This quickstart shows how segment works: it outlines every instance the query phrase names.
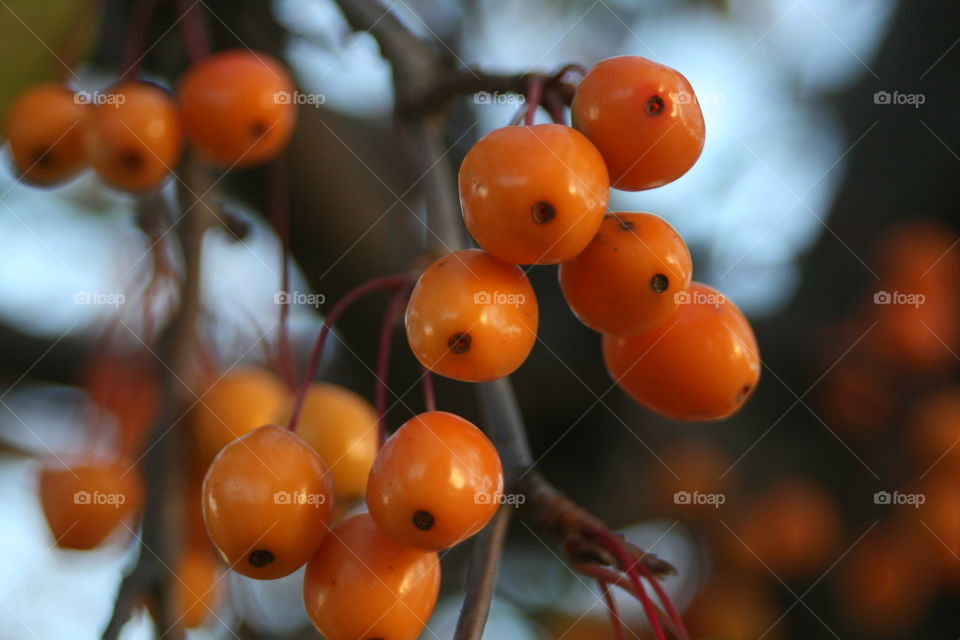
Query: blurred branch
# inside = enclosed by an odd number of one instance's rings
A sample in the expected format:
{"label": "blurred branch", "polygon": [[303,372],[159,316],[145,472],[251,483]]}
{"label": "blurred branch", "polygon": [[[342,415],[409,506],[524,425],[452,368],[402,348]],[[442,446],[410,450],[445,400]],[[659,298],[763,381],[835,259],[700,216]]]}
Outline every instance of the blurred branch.
{"label": "blurred branch", "polygon": [[[423,174],[429,233],[428,254],[441,255],[467,247],[460,219],[455,170],[448,156],[446,102],[450,97],[482,91],[524,92],[533,76],[542,79],[541,88],[550,93],[552,102],[569,103],[574,90],[563,78],[576,66],[566,67],[554,74],[489,75],[472,69],[454,70],[376,0],[336,0],[353,29],[370,32],[379,43],[384,57],[392,63],[396,100],[395,111],[412,139],[417,163]],[[598,520],[556,490],[537,474],[526,474],[532,463],[525,428],[509,378],[476,385],[477,397],[484,414],[487,433],[501,454],[508,490],[527,489],[526,502],[536,524],[560,540],[572,561],[615,564],[614,559],[590,538],[590,532],[606,528]],[[467,593],[456,632],[456,640],[478,640],[482,636],[494,589],[493,585],[509,519],[502,508],[498,515],[474,541]],[[630,546],[630,552],[645,563],[656,576],[673,571],[669,564]]]}
{"label": "blurred branch", "polygon": [[184,521],[183,484],[186,474],[183,455],[185,434],[179,424],[193,397],[191,387],[198,348],[196,326],[201,311],[200,290],[201,247],[205,231],[215,223],[214,209],[207,199],[213,180],[213,172],[190,155],[184,163],[179,194],[183,213],[175,227],[182,253],[184,272],[178,310],[155,348],[156,356],[164,366],[162,380],[163,408],[153,426],[144,461],[146,490],[146,499],[139,542],[140,552],[136,563],[120,584],[111,617],[102,635],[103,640],[116,640],[135,607],[147,597],[152,598],[156,608],[158,626],[164,630],[164,637],[175,640],[184,636],[171,615],[168,596],[171,574],[179,547]]}
{"label": "blurred branch", "polygon": [[494,591],[497,571],[513,507],[509,505],[501,505],[493,519],[477,536],[474,541],[467,578],[466,594],[453,640],[463,640],[482,637],[485,624],[489,611]]}

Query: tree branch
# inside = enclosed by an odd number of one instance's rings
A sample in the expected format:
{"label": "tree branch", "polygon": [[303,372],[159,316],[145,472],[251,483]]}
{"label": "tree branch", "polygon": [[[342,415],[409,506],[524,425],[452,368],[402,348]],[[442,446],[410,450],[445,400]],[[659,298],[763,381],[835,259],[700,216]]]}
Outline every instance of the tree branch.
{"label": "tree branch", "polygon": [[[467,247],[459,213],[459,202],[454,169],[448,158],[446,104],[450,98],[479,91],[525,92],[535,76],[548,105],[569,104],[575,88],[564,79],[568,72],[580,69],[573,64],[553,74],[488,75],[474,70],[453,70],[376,0],[336,0],[353,29],[369,31],[380,44],[382,55],[392,63],[396,99],[395,112],[412,139],[417,164],[423,175],[429,233],[428,254],[441,255]],[[486,431],[501,455],[508,491],[525,491],[525,507],[534,515],[533,522],[559,540],[572,561],[582,563],[616,564],[616,560],[591,534],[607,528],[598,520],[550,486],[541,476],[529,472],[532,461],[524,425],[509,377],[475,385]],[[480,640],[492,599],[495,577],[509,518],[501,507],[496,518],[474,539],[467,593],[457,627],[456,640]],[[673,572],[670,565],[624,542],[627,552],[643,562],[654,576]]]}
{"label": "tree branch", "polygon": [[467,579],[466,594],[453,640],[464,640],[481,638],[488,615],[493,595],[498,567],[513,507],[502,504],[491,521],[474,539]]}
{"label": "tree branch", "polygon": [[184,637],[182,629],[176,628],[167,597],[171,575],[169,567],[174,566],[184,522],[184,482],[187,475],[183,456],[185,433],[178,422],[188,408],[192,397],[190,383],[194,378],[197,351],[196,324],[201,311],[200,288],[201,247],[204,233],[215,221],[212,204],[194,194],[209,194],[213,178],[211,170],[191,156],[184,161],[183,182],[179,189],[180,205],[184,213],[176,229],[182,252],[184,273],[177,313],[159,340],[155,352],[162,365],[163,408],[154,423],[145,456],[146,503],[141,526],[140,553],[135,565],[121,582],[110,619],[102,635],[103,640],[116,640],[135,607],[146,597],[152,597],[156,606],[157,624],[165,631],[164,637],[173,640]]}

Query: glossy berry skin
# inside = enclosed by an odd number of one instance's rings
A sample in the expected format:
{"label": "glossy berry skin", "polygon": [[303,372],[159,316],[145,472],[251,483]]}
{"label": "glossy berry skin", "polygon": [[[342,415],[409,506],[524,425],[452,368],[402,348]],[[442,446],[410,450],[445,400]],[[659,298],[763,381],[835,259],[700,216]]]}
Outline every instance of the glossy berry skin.
{"label": "glossy berry skin", "polygon": [[336,499],[354,499],[364,496],[368,476],[379,447],[378,417],[373,407],[364,398],[350,390],[335,384],[323,383],[312,383],[308,389],[296,427],[295,432],[318,451],[330,470]]}
{"label": "glossy berry skin", "polygon": [[705,136],[704,120],[693,90],[686,78],[671,68],[641,57],[625,56],[604,60],[590,70],[579,85],[572,104],[572,123],[600,150],[609,171],[611,184],[614,188],[633,191],[655,188],[676,180],[691,168],[701,154]]}
{"label": "glossy berry skin", "polygon": [[200,400],[195,406],[191,416],[198,446],[200,463],[205,467],[223,447],[235,439],[265,424],[281,422],[281,416],[290,400],[290,393],[279,378],[263,368],[251,366],[238,366],[212,382],[200,396]]}
{"label": "glossy berry skin", "polygon": [[605,217],[597,234],[584,251],[571,260],[560,265],[559,280],[563,294],[569,306],[583,323],[599,332],[620,335],[633,335],[654,329],[676,311],[677,305],[675,295],[690,286],[692,271],[692,262],[688,248],[682,239],[666,221],[654,215],[645,213],[615,213]]}
{"label": "glossy berry skin", "polygon": [[603,355],[609,374],[634,400],[653,411],[678,420],[703,421],[722,419],[737,411],[749,397],[759,380],[760,366],[758,347],[750,324],[737,307],[714,289],[699,283],[692,283],[675,314],[656,329],[633,337],[603,336]]}
{"label": "glossy berry skin", "polygon": [[427,550],[440,550],[456,545],[480,530],[495,515],[503,489],[503,474],[499,456],[493,445],[479,429],[467,420],[447,412],[433,411],[420,414],[407,422],[386,441],[371,470],[367,493],[367,504],[372,517],[386,534],[405,544]]}
{"label": "glossy berry skin", "polygon": [[524,362],[536,341],[538,322],[538,307],[534,291],[527,277],[517,266],[505,263],[479,250],[459,251],[438,259],[422,274],[411,295],[405,315],[406,333],[411,350],[422,364],[433,372],[461,381],[476,382],[493,380],[510,374]]}
{"label": "glossy berry skin", "polygon": [[88,106],[77,100],[75,94],[63,85],[52,83],[33,87],[23,92],[11,103],[7,117],[5,133],[15,169],[21,179],[30,184],[48,186],[63,182],[77,173],[85,166],[84,141],[85,120],[89,112]]}
{"label": "glossy berry skin", "polygon": [[275,425],[266,425],[231,442],[216,457],[207,472],[202,485],[202,503],[204,520],[210,538],[227,564],[236,571],[251,578],[274,579],[289,575],[308,560],[327,531],[332,509],[332,486],[326,466],[316,451],[295,434]]}
{"label": "glossy berry skin", "polygon": [[464,158],[459,175],[460,197],[465,224],[475,240],[484,250],[504,261],[516,264],[550,264],[562,262],[575,256],[588,244],[596,232],[606,208],[610,185],[603,159],[591,143],[576,130],[556,123],[530,126],[510,126],[492,131],[477,142]]}
{"label": "glossy berry skin", "polygon": [[187,72],[180,85],[179,94],[186,129],[194,145],[208,159],[225,168],[242,168],[263,164],[279,155],[290,140],[295,122],[295,107],[290,98],[293,94],[294,84],[285,67],[269,55],[243,50],[228,50],[213,55],[197,64]]}
{"label": "glossy berry skin", "polygon": [[367,513],[350,516],[337,524],[325,538],[307,565],[303,589],[304,601],[308,615],[326,640],[416,640],[435,607],[440,583],[440,564],[436,552],[422,552],[396,542],[383,533]]}
{"label": "glossy berry skin", "polygon": [[86,142],[88,161],[100,178],[117,189],[136,192],[158,187],[177,167],[182,147],[182,127],[176,106],[168,92],[158,86],[146,83],[136,82],[121,85],[113,89],[102,103],[93,108],[88,122]]}
{"label": "glossy berry skin", "polygon": [[68,468],[49,468],[41,471],[39,481],[40,502],[46,519],[57,546],[68,549],[87,550],[97,547],[115,530],[127,532],[120,523],[125,522],[132,531],[137,527],[132,521],[140,511],[143,501],[143,485],[138,470],[123,462],[83,462]]}

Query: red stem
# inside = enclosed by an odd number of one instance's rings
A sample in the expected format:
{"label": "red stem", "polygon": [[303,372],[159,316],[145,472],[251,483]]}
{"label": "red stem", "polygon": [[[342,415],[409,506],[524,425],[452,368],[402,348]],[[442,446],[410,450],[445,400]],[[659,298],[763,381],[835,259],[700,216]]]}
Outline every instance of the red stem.
{"label": "red stem", "polygon": [[177,0],[178,11],[181,17],[181,32],[188,57],[195,64],[208,56],[210,52],[210,48],[206,33],[206,28],[202,14],[196,10],[198,3],[192,3],[188,0]]}
{"label": "red stem", "polygon": [[[280,290],[289,296],[289,266],[290,258],[289,235],[289,208],[285,167],[282,158],[276,160],[267,166],[266,181],[268,216],[281,244],[281,283]],[[278,364],[281,375],[292,389],[296,384],[296,372],[289,339],[289,304],[279,304],[278,352]]]}
{"label": "red stem", "polygon": [[[625,575],[608,568],[594,564],[587,563],[583,564],[574,564],[573,568],[580,574],[600,580],[623,590],[634,598],[639,599],[633,586]],[[676,638],[683,640],[689,640],[689,636],[684,629],[682,633],[667,615],[667,614],[654,604],[658,618],[666,629]]]}
{"label": "red stem", "polygon": [[70,27],[70,32],[62,46],[60,58],[65,65],[60,74],[60,80],[65,84],[69,81],[68,75],[76,78],[74,71],[90,40],[91,31],[98,16],[102,14],[105,0],[93,0],[77,8],[76,19]]}
{"label": "red stem", "polygon": [[119,84],[132,79],[136,79],[139,75],[146,49],[146,42],[149,35],[151,22],[159,0],[140,0],[133,5],[127,32],[128,36],[126,40],[121,64]]}
{"label": "red stem", "polygon": [[640,601],[655,637],[658,640],[666,640],[663,631],[656,613],[656,609],[645,589],[634,566],[639,562],[628,553],[619,538],[614,534],[604,529],[596,529],[591,532],[601,545],[616,556],[618,562],[633,586]]}
{"label": "red stem", "polygon": [[516,111],[509,121],[508,120],[507,126],[516,126],[523,122],[524,117],[528,109],[528,105],[525,101]]}
{"label": "red stem", "polygon": [[554,123],[566,125],[567,123],[566,113],[564,108],[565,106],[561,99],[553,92],[548,92],[544,98],[544,106]]}
{"label": "red stem", "polygon": [[411,290],[410,286],[403,286],[396,291],[391,298],[385,311],[380,330],[376,368],[375,401],[376,412],[378,417],[379,441],[382,445],[386,437],[386,421],[387,399],[390,351],[395,320],[397,313],[409,295]]}
{"label": "red stem", "polygon": [[602,579],[598,578],[598,583],[602,593],[608,612],[610,622],[614,632],[615,640],[626,640],[626,635],[623,623],[618,613],[616,602],[608,583]]}
{"label": "red stem", "polygon": [[356,287],[345,294],[331,309],[324,319],[323,324],[311,353],[301,382],[297,390],[295,402],[288,427],[291,431],[295,430],[296,424],[301,411],[307,390],[315,374],[322,355],[327,338],[332,326],[340,316],[355,302],[367,294],[376,291],[386,289],[393,289],[410,284],[410,277],[406,275],[395,275],[372,279]]}
{"label": "red stem", "polygon": [[685,638],[689,636],[682,619],[672,602],[667,595],[659,580],[655,578],[648,568],[642,561],[638,561],[636,564],[638,570],[651,585],[664,607],[672,622],[683,635]]}
{"label": "red stem", "polygon": [[422,371],[422,386],[424,395],[425,411],[436,411],[437,407],[436,402],[434,386],[432,374],[427,368],[421,365]]}
{"label": "red stem", "polygon": [[544,87],[544,79],[540,76],[531,76],[527,93],[527,108],[524,119],[524,124],[529,126],[534,124],[536,112],[542,100]]}

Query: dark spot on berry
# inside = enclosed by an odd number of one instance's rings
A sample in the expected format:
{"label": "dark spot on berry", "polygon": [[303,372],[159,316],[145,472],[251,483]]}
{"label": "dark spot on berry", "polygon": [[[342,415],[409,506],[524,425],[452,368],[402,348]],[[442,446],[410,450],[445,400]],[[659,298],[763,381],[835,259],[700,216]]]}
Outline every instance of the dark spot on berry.
{"label": "dark spot on berry", "polygon": [[461,354],[466,352],[471,348],[472,339],[469,333],[463,332],[465,333],[458,333],[451,335],[448,341],[448,346],[451,351],[456,354]]}
{"label": "dark spot on berry", "polygon": [[144,165],[144,159],[142,155],[139,151],[131,149],[119,151],[116,157],[118,163],[126,170],[133,172],[140,171]]}
{"label": "dark spot on berry", "polygon": [[418,510],[413,513],[412,521],[415,527],[422,531],[428,531],[434,526],[435,520],[432,514],[424,510]]}
{"label": "dark spot on berry", "polygon": [[551,203],[544,201],[537,201],[532,208],[532,215],[533,219],[536,224],[544,224],[549,222],[556,217],[556,209]]}
{"label": "dark spot on berry", "polygon": [[33,165],[43,168],[50,168],[56,164],[53,152],[53,149],[38,149],[33,153],[34,161]]}
{"label": "dark spot on berry", "polygon": [[266,124],[260,121],[255,121],[250,124],[249,129],[249,133],[252,139],[258,140],[264,136],[269,129]]}
{"label": "dark spot on berry", "polygon": [[736,400],[738,403],[744,400],[750,393],[752,389],[752,384],[747,384],[742,387],[738,393]]}
{"label": "dark spot on berry", "polygon": [[653,95],[648,100],[646,107],[646,114],[653,116],[660,115],[666,107],[664,101],[659,95]]}
{"label": "dark spot on berry", "polygon": [[262,567],[272,563],[275,559],[274,554],[268,550],[264,549],[258,549],[251,552],[248,558],[249,564],[255,567]]}
{"label": "dark spot on berry", "polygon": [[650,286],[654,293],[659,294],[667,290],[669,286],[669,279],[665,274],[657,273],[650,278]]}
{"label": "dark spot on berry", "polygon": [[635,224],[631,221],[617,218],[618,222],[618,229],[624,231],[633,231]]}

